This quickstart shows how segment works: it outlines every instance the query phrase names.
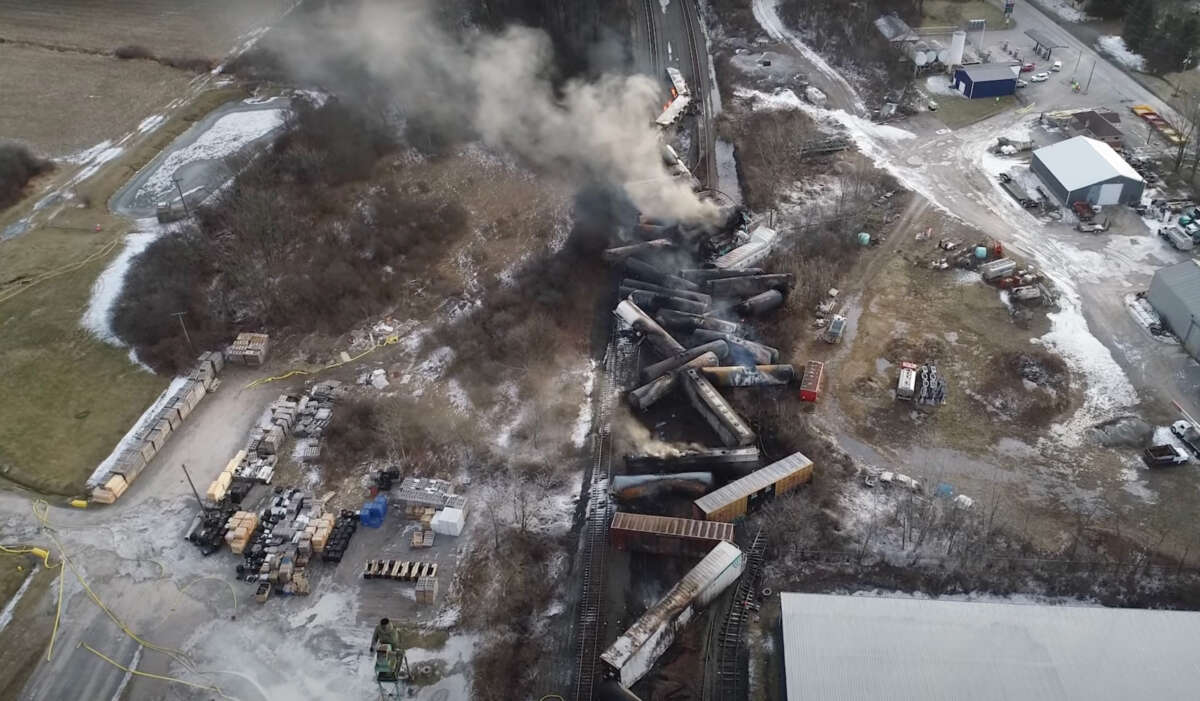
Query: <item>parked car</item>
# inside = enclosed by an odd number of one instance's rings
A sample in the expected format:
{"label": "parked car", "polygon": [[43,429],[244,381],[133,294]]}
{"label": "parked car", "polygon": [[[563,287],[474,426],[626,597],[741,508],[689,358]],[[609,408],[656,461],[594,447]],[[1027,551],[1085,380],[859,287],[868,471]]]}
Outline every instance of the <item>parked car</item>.
{"label": "parked car", "polygon": [[833,316],[822,337],[825,342],[832,344],[839,343],[845,331],[846,321],[846,317],[839,315]]}
{"label": "parked car", "polygon": [[1050,70],[1054,72],[1061,71],[1062,67],[1062,63],[1060,59],[1053,62]]}
{"label": "parked car", "polygon": [[1049,78],[1049,72],[1040,72],[1033,75],[1030,80],[1033,82],[1046,82]]}
{"label": "parked car", "polygon": [[1021,66],[1020,72],[1033,72],[1036,68],[1036,64],[1031,62],[1030,63],[1026,63]]}
{"label": "parked car", "polygon": [[1022,88],[1027,87],[1029,83],[1022,79],[1016,79],[1016,88]]}
{"label": "parked car", "polygon": [[1156,467],[1182,464],[1188,462],[1189,456],[1180,448],[1176,446],[1168,444],[1153,446],[1145,449],[1143,455],[1143,460],[1148,467]]}

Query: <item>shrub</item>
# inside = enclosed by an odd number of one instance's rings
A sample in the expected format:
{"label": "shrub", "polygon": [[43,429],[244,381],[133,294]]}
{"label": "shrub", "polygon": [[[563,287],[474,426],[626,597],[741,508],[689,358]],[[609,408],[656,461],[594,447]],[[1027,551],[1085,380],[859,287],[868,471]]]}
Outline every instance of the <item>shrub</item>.
{"label": "shrub", "polygon": [[32,178],[53,168],[52,162],[36,156],[24,146],[12,143],[0,143],[0,210],[8,208],[19,200],[25,187]]}
{"label": "shrub", "polygon": [[199,74],[209,72],[214,68],[215,64],[213,60],[209,58],[197,56],[172,56],[159,58],[159,62],[166,66]]}
{"label": "shrub", "polygon": [[117,48],[113,53],[116,58],[124,60],[137,59],[154,59],[155,55],[147,48],[139,45],[125,45]]}

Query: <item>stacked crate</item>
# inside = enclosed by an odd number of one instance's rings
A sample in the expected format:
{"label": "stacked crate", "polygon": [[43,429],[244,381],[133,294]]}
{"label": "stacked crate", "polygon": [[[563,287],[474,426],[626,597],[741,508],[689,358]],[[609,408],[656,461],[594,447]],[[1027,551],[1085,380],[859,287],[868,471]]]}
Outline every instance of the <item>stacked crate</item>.
{"label": "stacked crate", "polygon": [[241,555],[244,551],[258,525],[259,520],[256,513],[245,511],[236,511],[226,524],[226,532],[225,539],[234,554]]}
{"label": "stacked crate", "polygon": [[419,578],[416,584],[416,601],[423,604],[430,605],[434,604],[438,593],[438,579],[434,576],[424,576]]}
{"label": "stacked crate", "polygon": [[229,360],[235,363],[253,366],[259,366],[264,362],[267,356],[269,345],[269,338],[268,334],[250,333],[240,333],[235,339],[229,353]]}
{"label": "stacked crate", "polygon": [[92,493],[92,499],[96,502],[106,504],[113,504],[126,490],[128,485],[124,477],[118,474],[111,474],[101,487],[94,489]]}

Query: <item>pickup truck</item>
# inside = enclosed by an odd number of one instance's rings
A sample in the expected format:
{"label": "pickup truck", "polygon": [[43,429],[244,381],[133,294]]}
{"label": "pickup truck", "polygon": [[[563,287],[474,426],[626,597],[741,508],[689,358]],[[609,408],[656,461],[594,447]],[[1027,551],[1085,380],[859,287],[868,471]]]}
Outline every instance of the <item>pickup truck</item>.
{"label": "pickup truck", "polygon": [[1195,246],[1193,238],[1177,227],[1172,226],[1159,228],[1159,236],[1169,243],[1178,250],[1183,251],[1191,250]]}
{"label": "pickup truck", "polygon": [[1200,432],[1190,421],[1182,420],[1174,422],[1171,426],[1171,432],[1195,454],[1200,457]]}
{"label": "pickup truck", "polygon": [[1180,448],[1174,445],[1168,444],[1147,447],[1143,454],[1143,460],[1148,467],[1159,467],[1183,464],[1189,461],[1189,456]]}

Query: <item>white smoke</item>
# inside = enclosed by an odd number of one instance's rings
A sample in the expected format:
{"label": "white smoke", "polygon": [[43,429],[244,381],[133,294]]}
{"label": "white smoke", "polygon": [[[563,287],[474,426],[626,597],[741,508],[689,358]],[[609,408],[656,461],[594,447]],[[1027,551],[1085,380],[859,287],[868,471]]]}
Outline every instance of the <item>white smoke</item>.
{"label": "white smoke", "polygon": [[359,58],[371,76],[391,88],[401,110],[432,109],[444,119],[455,119],[472,128],[488,146],[509,150],[548,171],[583,181],[598,179],[616,184],[637,183],[628,193],[641,211],[663,217],[713,221],[717,216],[717,206],[698,198],[687,183],[672,178],[663,163],[656,129],[652,124],[664,98],[662,89],[647,77],[607,75],[593,81],[571,80],[556,91],[553,82],[553,51],[546,33],[525,27],[511,27],[497,34],[474,32],[460,40],[439,29],[427,0],[397,3],[369,0],[350,10],[338,10],[321,20],[321,35],[296,42],[288,56],[292,63],[311,68],[325,50],[314,51],[312,41],[330,42],[336,53]]}

